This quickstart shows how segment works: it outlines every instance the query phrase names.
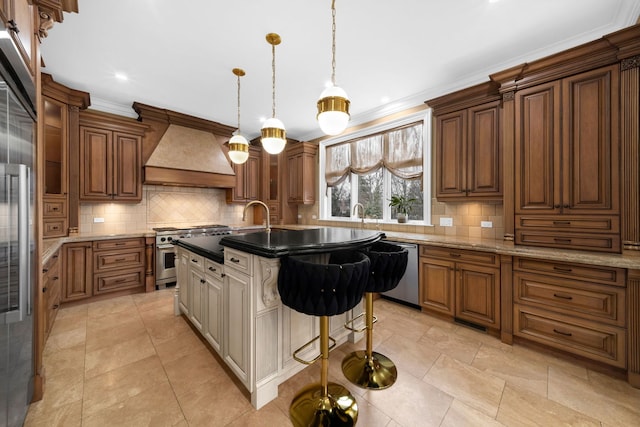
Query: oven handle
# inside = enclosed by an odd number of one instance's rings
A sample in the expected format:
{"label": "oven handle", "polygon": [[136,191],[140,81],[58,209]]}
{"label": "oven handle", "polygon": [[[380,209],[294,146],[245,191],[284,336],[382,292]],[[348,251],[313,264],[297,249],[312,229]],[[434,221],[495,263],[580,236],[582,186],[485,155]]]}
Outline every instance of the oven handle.
{"label": "oven handle", "polygon": [[158,250],[170,249],[174,249],[175,245],[169,244],[168,245],[164,244],[162,245],[158,245],[156,246]]}

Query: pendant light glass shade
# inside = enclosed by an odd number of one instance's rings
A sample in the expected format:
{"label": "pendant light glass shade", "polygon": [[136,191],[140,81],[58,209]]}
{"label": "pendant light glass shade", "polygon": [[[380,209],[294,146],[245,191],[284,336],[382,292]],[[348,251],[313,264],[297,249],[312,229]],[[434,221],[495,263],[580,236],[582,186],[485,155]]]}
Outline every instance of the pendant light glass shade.
{"label": "pendant light glass shade", "polygon": [[349,111],[350,101],[345,91],[336,85],[336,79],[335,75],[336,65],[336,15],[335,0],[332,0],[331,8],[332,14],[332,74],[331,79],[332,85],[327,88],[321,93],[320,98],[317,103],[317,118],[320,128],[325,134],[333,136],[342,133],[347,127],[350,117]]}
{"label": "pendant light glass shade", "polygon": [[286,131],[284,125],[280,120],[276,118],[275,87],[275,46],[281,43],[281,39],[279,35],[274,33],[270,33],[265,36],[267,41],[272,47],[272,118],[266,120],[263,125],[261,131],[261,141],[264,149],[270,154],[278,154],[284,150],[286,143]]}
{"label": "pendant light glass shade", "polygon": [[232,71],[237,77],[237,104],[238,126],[237,130],[229,141],[229,157],[234,164],[242,164],[246,162],[249,156],[249,144],[247,140],[240,132],[240,77],[244,76],[245,74],[244,70],[235,67]]}
{"label": "pendant light glass shade", "polygon": [[317,120],[322,131],[328,135],[337,135],[343,132],[346,128],[350,119],[349,110],[350,101],[345,91],[337,86],[330,86],[323,91],[317,104],[318,110]]}
{"label": "pendant light glass shade", "polygon": [[246,138],[237,132],[229,141],[229,150],[228,154],[232,162],[236,164],[242,164],[246,162],[249,156],[249,144]]}
{"label": "pendant light glass shade", "polygon": [[264,149],[270,154],[279,154],[285,148],[286,142],[286,131],[282,122],[278,119],[274,117],[265,121],[261,130],[261,141]]}

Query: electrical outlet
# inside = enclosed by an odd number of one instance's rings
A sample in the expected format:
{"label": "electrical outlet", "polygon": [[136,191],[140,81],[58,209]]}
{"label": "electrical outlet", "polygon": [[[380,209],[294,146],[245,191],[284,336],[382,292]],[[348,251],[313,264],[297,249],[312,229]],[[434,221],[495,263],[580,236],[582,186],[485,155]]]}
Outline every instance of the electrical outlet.
{"label": "electrical outlet", "polygon": [[313,218],[314,220],[318,218],[317,217],[314,213],[312,216],[312,220]]}
{"label": "electrical outlet", "polygon": [[483,228],[492,228],[492,221],[481,221],[480,227],[481,226]]}
{"label": "electrical outlet", "polygon": [[103,223],[105,222],[104,218],[98,217],[94,217],[93,220],[94,223]]}
{"label": "electrical outlet", "polygon": [[440,218],[440,226],[450,227],[453,226],[453,219],[451,218]]}

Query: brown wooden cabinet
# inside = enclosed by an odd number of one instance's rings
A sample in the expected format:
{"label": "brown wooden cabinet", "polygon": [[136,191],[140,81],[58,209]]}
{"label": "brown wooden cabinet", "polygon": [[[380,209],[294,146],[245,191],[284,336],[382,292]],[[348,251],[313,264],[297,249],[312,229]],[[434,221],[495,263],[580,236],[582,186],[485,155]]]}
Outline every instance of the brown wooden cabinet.
{"label": "brown wooden cabinet", "polygon": [[93,295],[100,295],[120,291],[128,290],[145,291],[145,238],[133,238],[131,239],[121,239],[93,241]]}
{"label": "brown wooden cabinet", "polygon": [[500,268],[499,259],[496,254],[463,250],[425,246],[421,246],[420,253],[420,287],[419,292],[421,305],[424,309],[437,312],[496,330],[500,330]]}
{"label": "brown wooden cabinet", "polygon": [[89,111],[80,113],[80,200],[89,201],[110,201],[139,202],[142,198],[142,139],[147,126],[139,123],[134,120],[108,114]]}
{"label": "brown wooden cabinet", "polygon": [[231,164],[236,175],[235,187],[226,190],[226,203],[245,203],[252,200],[257,200],[260,198],[261,160],[262,155],[260,147],[252,144],[249,149],[249,157],[245,163],[241,164]]}
{"label": "brown wooden cabinet", "polygon": [[44,330],[44,340],[45,342],[50,332],[60,307],[62,291],[61,288],[61,280],[59,256],[59,250],[55,252],[43,266],[43,284],[42,291],[44,295],[44,310],[43,314]]}
{"label": "brown wooden cabinet", "polygon": [[36,36],[37,8],[33,6],[31,1],[23,0],[0,0],[0,19],[2,19],[4,26],[9,30],[8,33],[15,45],[30,74],[35,78],[37,66],[36,43],[40,43]]}
{"label": "brown wooden cabinet", "polygon": [[63,245],[63,271],[62,278],[63,282],[62,291],[62,302],[67,302],[87,298],[92,296],[92,276],[93,272],[92,265],[92,246],[91,242],[81,242],[77,243],[67,243]]}
{"label": "brown wooden cabinet", "polygon": [[500,129],[501,116],[499,96],[496,84],[489,82],[427,101],[427,104],[433,108],[436,126],[435,130],[436,168],[436,197],[441,200],[502,200],[502,141]]}
{"label": "brown wooden cabinet", "polygon": [[56,83],[50,75],[42,73],[42,108],[44,125],[43,130],[44,161],[43,180],[44,185],[43,206],[43,238],[67,236],[70,229],[77,232],[78,224],[78,182],[77,178],[78,162],[78,150],[77,146],[79,127],[78,123],[79,111],[87,107],[89,103],[89,93],[77,91]]}
{"label": "brown wooden cabinet", "polygon": [[316,159],[318,146],[305,142],[300,143],[290,144],[287,148],[287,169],[289,173],[288,186],[288,195],[287,199],[288,203],[303,204],[311,204],[315,203],[316,182]]}
{"label": "brown wooden cabinet", "polygon": [[[297,222],[297,205],[287,203],[289,190],[288,181],[290,176],[290,172],[287,168],[286,150],[274,156],[263,151],[261,166],[261,174],[262,178],[261,191],[261,200],[269,206],[271,224],[288,224]],[[261,208],[254,210],[254,222],[259,223],[263,222],[263,212]],[[290,140],[287,144],[293,144]]]}
{"label": "brown wooden cabinet", "polygon": [[619,66],[616,64],[517,91],[515,95],[515,215],[515,242],[521,244],[613,252],[620,252],[619,203]]}
{"label": "brown wooden cabinet", "polygon": [[514,298],[514,334],[552,347],[618,367],[626,368],[626,293],[625,270],[616,268],[539,260],[515,257],[513,262]]}

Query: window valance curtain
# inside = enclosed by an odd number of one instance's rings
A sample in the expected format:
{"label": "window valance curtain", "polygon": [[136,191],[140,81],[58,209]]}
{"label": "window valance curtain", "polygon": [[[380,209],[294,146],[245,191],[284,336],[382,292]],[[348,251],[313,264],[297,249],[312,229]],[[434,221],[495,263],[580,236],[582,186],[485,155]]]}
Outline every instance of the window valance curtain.
{"label": "window valance curtain", "polygon": [[326,147],[325,178],[328,187],[339,185],[352,173],[364,175],[374,172],[383,167],[389,170],[395,176],[405,179],[418,179],[422,177],[423,171],[422,123],[418,123],[379,134],[339,144]]}

